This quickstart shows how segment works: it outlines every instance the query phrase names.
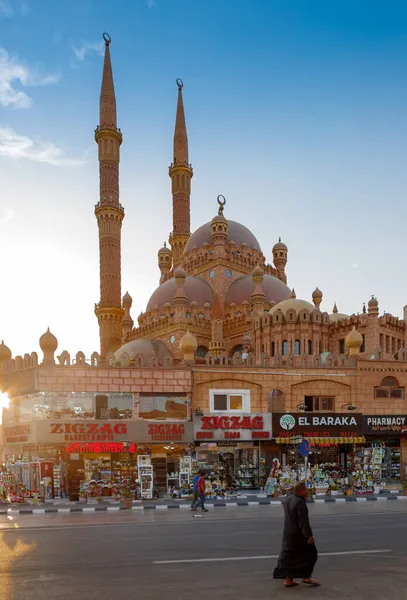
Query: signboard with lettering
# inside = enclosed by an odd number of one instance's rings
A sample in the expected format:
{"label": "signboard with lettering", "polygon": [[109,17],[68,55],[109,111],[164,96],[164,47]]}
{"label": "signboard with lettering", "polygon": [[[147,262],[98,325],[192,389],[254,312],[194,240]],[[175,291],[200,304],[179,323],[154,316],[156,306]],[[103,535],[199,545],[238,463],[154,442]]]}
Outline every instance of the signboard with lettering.
{"label": "signboard with lettering", "polygon": [[254,413],[235,415],[237,414],[224,414],[208,414],[200,416],[194,416],[194,440],[199,441],[240,441],[269,440],[272,438],[271,413],[254,414]]}
{"label": "signboard with lettering", "polygon": [[156,442],[169,442],[184,441],[185,437],[185,423],[148,423],[148,435],[150,439],[149,441]]}
{"label": "signboard with lettering", "polygon": [[358,413],[322,413],[307,412],[303,413],[273,413],[273,433],[274,437],[285,437],[290,438],[296,435],[302,435],[306,437],[357,437],[362,435],[362,415]]}
{"label": "signboard with lettering", "polygon": [[[108,442],[106,443],[71,443],[66,446],[66,451],[68,454],[95,453],[126,453],[123,443]],[[129,452],[132,453],[136,452],[137,448],[136,444],[132,443],[129,448]]]}
{"label": "signboard with lettering", "polygon": [[3,432],[4,438],[5,443],[20,443],[27,442],[31,433],[31,427],[29,423],[24,425],[20,425],[5,427]]}
{"label": "signboard with lettering", "polygon": [[395,434],[407,435],[407,415],[368,415],[363,417],[363,433],[367,435]]}

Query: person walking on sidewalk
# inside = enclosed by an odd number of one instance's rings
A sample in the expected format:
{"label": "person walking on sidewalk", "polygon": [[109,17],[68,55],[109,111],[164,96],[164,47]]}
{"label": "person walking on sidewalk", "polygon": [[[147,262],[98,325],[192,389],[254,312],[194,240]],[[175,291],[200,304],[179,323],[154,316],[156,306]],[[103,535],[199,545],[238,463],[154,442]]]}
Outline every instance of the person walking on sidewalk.
{"label": "person walking on sidewalk", "polygon": [[293,587],[298,585],[294,578],[302,578],[303,583],[314,586],[320,585],[318,581],[312,578],[313,570],[318,558],[317,548],[316,548],[312,530],[309,521],[308,510],[306,503],[307,490],[304,482],[298,482],[294,489],[294,493],[286,498],[283,504],[284,510],[284,528],[282,546],[277,565],[272,575],[276,579],[285,579],[285,587]]}
{"label": "person walking on sidewalk", "polygon": [[195,510],[196,508],[196,504],[198,500],[198,481],[200,477],[199,473],[193,477],[193,492],[192,497],[191,510]]}
{"label": "person walking on sidewalk", "polygon": [[197,486],[198,502],[196,502],[192,510],[196,510],[197,508],[201,508],[202,512],[208,512],[205,506],[205,497],[206,483],[204,475],[205,475],[205,471],[201,470],[199,473],[199,478],[197,482]]}

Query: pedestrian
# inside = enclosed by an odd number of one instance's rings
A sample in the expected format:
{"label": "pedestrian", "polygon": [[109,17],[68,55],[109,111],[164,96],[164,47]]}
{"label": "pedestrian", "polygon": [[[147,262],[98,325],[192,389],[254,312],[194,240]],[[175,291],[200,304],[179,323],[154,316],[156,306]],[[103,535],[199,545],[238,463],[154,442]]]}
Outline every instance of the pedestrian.
{"label": "pedestrian", "polygon": [[318,558],[317,548],[316,548],[312,530],[309,521],[308,510],[306,503],[307,490],[304,482],[298,482],[294,489],[294,493],[286,498],[283,504],[284,510],[284,528],[282,546],[277,565],[272,576],[276,579],[285,579],[285,587],[293,587],[298,585],[294,578],[302,578],[303,583],[314,586],[318,586],[321,584],[312,577],[313,570]]}
{"label": "pedestrian", "polygon": [[206,488],[205,473],[204,469],[199,472],[199,478],[197,482],[197,487],[198,501],[195,505],[193,510],[196,510],[197,508],[201,508],[202,512],[208,512],[206,508],[205,507],[205,494]]}
{"label": "pedestrian", "polygon": [[198,500],[198,481],[200,477],[199,473],[193,477],[193,490],[192,497],[191,510],[196,510],[196,504]]}

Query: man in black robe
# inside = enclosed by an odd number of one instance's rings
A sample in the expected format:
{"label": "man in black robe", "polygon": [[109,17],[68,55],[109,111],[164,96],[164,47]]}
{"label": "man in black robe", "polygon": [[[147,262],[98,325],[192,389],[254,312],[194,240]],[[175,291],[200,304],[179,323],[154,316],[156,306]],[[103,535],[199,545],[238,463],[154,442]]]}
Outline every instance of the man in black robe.
{"label": "man in black robe", "polygon": [[320,585],[316,580],[311,577],[315,565],[317,561],[318,556],[311,527],[309,522],[308,509],[306,505],[307,490],[304,482],[300,482],[295,486],[294,493],[286,498],[283,504],[284,510],[284,528],[282,546],[277,565],[272,576],[276,579],[285,579],[285,587],[292,587],[298,585],[294,578],[302,578],[303,583],[315,586]]}

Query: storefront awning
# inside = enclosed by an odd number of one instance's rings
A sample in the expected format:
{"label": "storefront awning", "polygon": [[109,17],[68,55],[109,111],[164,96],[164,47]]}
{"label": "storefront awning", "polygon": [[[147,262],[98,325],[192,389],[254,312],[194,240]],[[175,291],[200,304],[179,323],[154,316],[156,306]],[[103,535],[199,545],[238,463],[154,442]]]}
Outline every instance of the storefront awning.
{"label": "storefront awning", "polygon": [[[311,446],[328,446],[333,445],[356,444],[364,444],[366,440],[362,437],[308,437],[304,438],[309,442]],[[274,441],[278,444],[291,444],[291,439],[287,437],[277,437]]]}

